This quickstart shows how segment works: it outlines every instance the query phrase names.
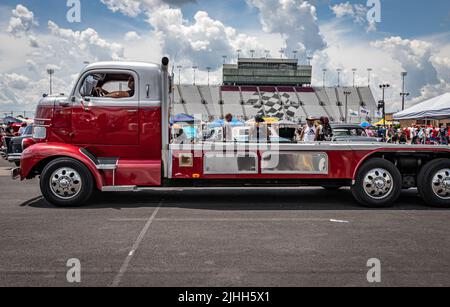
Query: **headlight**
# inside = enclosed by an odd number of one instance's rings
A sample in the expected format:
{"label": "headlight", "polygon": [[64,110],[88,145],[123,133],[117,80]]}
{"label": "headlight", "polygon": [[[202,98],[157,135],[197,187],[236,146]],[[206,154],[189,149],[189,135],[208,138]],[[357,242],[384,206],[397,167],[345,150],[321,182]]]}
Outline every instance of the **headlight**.
{"label": "headlight", "polygon": [[22,140],[22,151],[23,151],[32,145],[34,145],[36,143],[34,139],[28,138],[26,138]]}
{"label": "headlight", "polygon": [[37,126],[33,127],[33,138],[39,140],[47,139],[46,138],[46,134],[47,132],[45,127],[35,127]]}

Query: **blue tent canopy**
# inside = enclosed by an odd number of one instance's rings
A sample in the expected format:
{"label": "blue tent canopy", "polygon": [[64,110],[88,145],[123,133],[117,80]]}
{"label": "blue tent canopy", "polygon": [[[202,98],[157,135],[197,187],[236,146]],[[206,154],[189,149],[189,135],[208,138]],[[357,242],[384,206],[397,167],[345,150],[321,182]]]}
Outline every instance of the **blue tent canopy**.
{"label": "blue tent canopy", "polygon": [[368,128],[372,126],[371,124],[367,122],[364,122],[359,125],[363,128]]}
{"label": "blue tent canopy", "polygon": [[[208,123],[208,127],[213,128],[218,127],[222,127],[225,125],[225,121],[221,119],[219,120],[217,120],[209,124]],[[245,126],[245,123],[242,122],[236,119],[233,119],[230,124],[233,127],[238,127]]]}
{"label": "blue tent canopy", "polygon": [[178,114],[174,116],[173,116],[170,121],[170,124],[181,123],[191,123],[195,121],[194,117],[191,116],[186,114]]}

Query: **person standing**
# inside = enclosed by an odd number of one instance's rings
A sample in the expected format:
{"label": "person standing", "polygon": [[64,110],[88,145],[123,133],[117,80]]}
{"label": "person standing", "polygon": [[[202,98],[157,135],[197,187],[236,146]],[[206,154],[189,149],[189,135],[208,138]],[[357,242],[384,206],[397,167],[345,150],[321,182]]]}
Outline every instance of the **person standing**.
{"label": "person standing", "polygon": [[325,141],[331,141],[333,136],[333,134],[331,126],[328,117],[322,117],[321,116],[320,121],[318,136],[318,141],[324,142]]}
{"label": "person standing", "polygon": [[224,138],[225,142],[232,142],[233,140],[233,126],[232,128],[233,115],[229,113],[225,116],[224,127]]}
{"label": "person standing", "polygon": [[18,132],[21,137],[24,133],[26,129],[27,125],[25,122],[23,123],[22,123],[20,128]]}
{"label": "person standing", "polygon": [[311,117],[310,116],[307,120],[307,124],[304,127],[302,132],[301,139],[304,142],[315,142],[318,140],[319,136],[319,129],[314,125],[315,119]]}

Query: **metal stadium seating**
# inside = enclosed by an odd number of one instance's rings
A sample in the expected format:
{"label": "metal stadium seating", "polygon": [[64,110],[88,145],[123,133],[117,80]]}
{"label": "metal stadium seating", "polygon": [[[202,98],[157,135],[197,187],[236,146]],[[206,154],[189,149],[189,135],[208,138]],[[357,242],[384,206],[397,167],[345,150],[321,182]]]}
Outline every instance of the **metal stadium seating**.
{"label": "metal stadium seating", "polygon": [[[373,118],[376,108],[376,103],[370,88],[366,87],[355,88],[351,87],[327,88],[320,87],[314,88],[304,88],[284,86],[279,87],[261,86],[202,86],[182,85],[175,86],[173,112],[177,114],[184,113],[191,115],[201,114],[210,120],[222,118],[229,113],[242,120],[250,119],[258,114],[275,117],[304,122],[308,116],[320,117],[327,116],[334,122],[343,122],[345,110],[345,98],[344,91],[348,90],[352,93],[348,98],[348,109],[359,112],[362,101],[365,108],[370,111]],[[358,116],[348,118],[353,122],[358,122],[365,119]]]}

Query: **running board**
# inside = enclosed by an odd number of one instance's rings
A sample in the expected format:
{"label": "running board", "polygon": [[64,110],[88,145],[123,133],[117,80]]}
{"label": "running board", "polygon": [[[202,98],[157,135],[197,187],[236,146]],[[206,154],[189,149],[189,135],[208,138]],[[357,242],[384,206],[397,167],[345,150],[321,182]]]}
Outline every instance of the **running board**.
{"label": "running board", "polygon": [[249,191],[254,190],[284,190],[298,190],[305,187],[312,188],[320,188],[320,185],[316,186],[310,186],[288,187],[227,187],[147,187],[125,186],[106,186],[102,188],[102,192],[146,192],[144,191],[153,192],[174,192],[193,191],[197,191],[201,190],[206,191],[218,191],[223,190],[228,191],[241,190],[245,190]]}

